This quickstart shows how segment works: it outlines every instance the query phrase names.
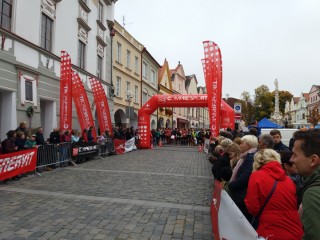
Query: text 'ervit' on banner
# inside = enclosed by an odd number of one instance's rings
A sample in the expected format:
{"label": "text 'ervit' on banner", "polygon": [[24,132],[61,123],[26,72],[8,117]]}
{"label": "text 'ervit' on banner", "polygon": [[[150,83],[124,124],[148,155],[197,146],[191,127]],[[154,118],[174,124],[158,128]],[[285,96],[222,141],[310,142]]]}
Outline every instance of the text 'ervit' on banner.
{"label": "text 'ervit' on banner", "polygon": [[72,78],[71,59],[68,53],[64,51],[61,51],[60,75],[60,130],[71,130],[72,128]]}
{"label": "text 'ervit' on banner", "polygon": [[[74,72],[72,74],[72,96],[76,109],[79,122],[81,130],[82,132],[84,129],[88,129],[92,126],[94,126],[94,123],[89,101],[83,84],[78,74]],[[93,133],[93,137],[96,138],[96,132],[94,129]]]}
{"label": "text 'ervit' on banner", "polygon": [[222,91],[222,62],[220,49],[217,44],[211,41],[204,41],[203,44],[205,57],[203,62],[205,71],[205,78],[207,90],[208,98],[208,104],[210,119],[210,125],[211,135],[215,137],[219,136],[219,130],[220,114]]}
{"label": "text 'ervit' on banner", "polygon": [[100,133],[104,133],[107,129],[112,137],[113,133],[113,132],[109,107],[106,94],[104,89],[100,81],[95,78],[90,78],[89,80],[90,82],[94,98],[94,102],[95,102],[98,120],[99,121]]}
{"label": "text 'ervit' on banner", "polygon": [[6,154],[1,154],[0,157],[0,180],[3,180],[11,178],[27,172],[33,171],[36,169],[37,155],[37,148],[31,148],[33,149],[24,150]]}

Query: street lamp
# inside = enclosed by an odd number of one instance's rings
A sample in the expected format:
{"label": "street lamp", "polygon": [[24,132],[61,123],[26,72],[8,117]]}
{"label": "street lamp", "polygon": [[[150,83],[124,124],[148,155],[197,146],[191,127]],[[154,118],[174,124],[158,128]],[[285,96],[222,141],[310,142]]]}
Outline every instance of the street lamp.
{"label": "street lamp", "polygon": [[129,90],[127,93],[127,100],[129,101],[128,116],[128,124],[129,126],[128,126],[130,129],[130,124],[131,112],[131,101],[133,97],[132,96],[131,92]]}

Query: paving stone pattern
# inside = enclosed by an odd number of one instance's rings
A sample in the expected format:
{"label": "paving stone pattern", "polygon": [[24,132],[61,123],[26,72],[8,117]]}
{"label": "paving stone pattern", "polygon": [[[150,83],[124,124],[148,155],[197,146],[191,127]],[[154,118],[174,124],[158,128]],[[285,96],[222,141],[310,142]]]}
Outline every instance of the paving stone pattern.
{"label": "paving stone pattern", "polygon": [[117,239],[213,239],[212,234],[210,214],[210,203],[212,192],[213,179],[210,169],[210,164],[206,159],[206,154],[198,152],[196,147],[179,147],[159,147],[153,150],[138,150],[126,154],[99,158],[86,162],[75,167],[59,168],[53,171],[27,177],[0,185],[0,239]]}

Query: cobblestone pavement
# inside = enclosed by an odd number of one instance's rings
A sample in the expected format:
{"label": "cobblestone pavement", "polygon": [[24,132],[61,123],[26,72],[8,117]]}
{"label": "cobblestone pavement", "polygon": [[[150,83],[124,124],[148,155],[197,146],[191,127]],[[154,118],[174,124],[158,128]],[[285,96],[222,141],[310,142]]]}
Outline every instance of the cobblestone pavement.
{"label": "cobblestone pavement", "polygon": [[0,184],[0,239],[126,239],[213,239],[212,234],[210,214],[210,203],[213,179],[210,169],[210,164],[206,159],[206,154],[198,152],[196,147],[166,147],[149,150],[138,150],[126,154],[106,157],[102,159],[98,158],[73,167],[61,168],[38,175],[29,176],[17,181],[12,181],[7,184]]}

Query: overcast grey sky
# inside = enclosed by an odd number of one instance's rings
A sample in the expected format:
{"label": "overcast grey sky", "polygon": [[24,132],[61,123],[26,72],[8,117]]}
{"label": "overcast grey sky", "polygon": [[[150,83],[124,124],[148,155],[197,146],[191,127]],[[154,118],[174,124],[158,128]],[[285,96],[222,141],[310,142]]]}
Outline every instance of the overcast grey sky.
{"label": "overcast grey sky", "polygon": [[170,69],[175,68],[180,60],[186,75],[196,74],[199,84],[204,86],[205,84],[201,61],[204,57],[202,41],[211,40],[218,44],[221,50],[223,67],[223,98],[227,94],[238,99],[243,91],[248,91],[253,95],[254,89],[263,84],[267,85],[272,92],[275,88],[274,81],[277,77],[279,84],[279,89],[289,91],[295,96],[300,96],[300,92],[309,92],[313,84],[320,85],[320,0],[183,0],[118,0],[115,6],[115,19],[122,24],[125,15],[125,29],[146,47],[156,60],[162,65],[166,57],[168,61]]}

